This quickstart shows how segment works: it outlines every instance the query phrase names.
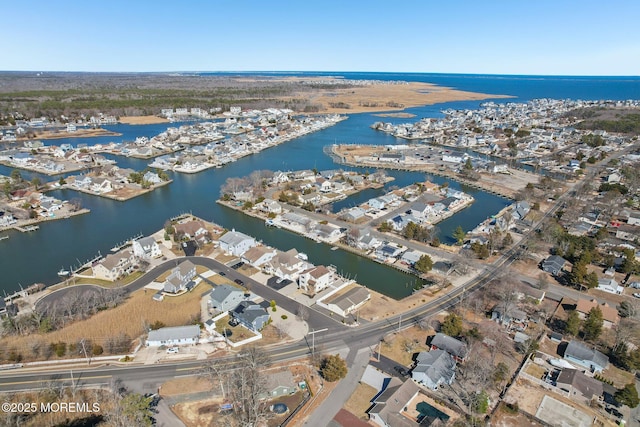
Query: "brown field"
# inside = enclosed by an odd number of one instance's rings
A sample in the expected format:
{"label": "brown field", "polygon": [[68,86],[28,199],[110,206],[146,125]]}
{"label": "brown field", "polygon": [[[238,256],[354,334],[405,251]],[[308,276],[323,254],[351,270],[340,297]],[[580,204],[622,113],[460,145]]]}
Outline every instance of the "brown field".
{"label": "brown field", "polygon": [[368,420],[368,416],[365,411],[370,408],[372,404],[370,401],[377,393],[379,391],[369,385],[363,383],[359,383],[355,390],[343,407],[354,415],[363,420]]}
{"label": "brown field", "polygon": [[[410,328],[402,330],[399,334],[393,333],[385,336],[385,340],[381,346],[381,354],[397,362],[401,365],[407,367],[413,363],[413,355],[421,351],[425,351],[429,348],[426,344],[427,336],[435,334],[434,330],[422,330],[415,325]],[[411,351],[407,351],[408,345],[412,347]]]}
{"label": "brown field", "polygon": [[170,121],[168,119],[152,115],[146,116],[124,116],[119,118],[119,122],[121,123],[135,125],[153,124],[160,123],[166,123]]}
{"label": "brown field", "polygon": [[185,394],[204,392],[212,391],[212,384],[206,379],[195,377],[189,377],[187,378],[177,378],[163,383],[161,387],[161,395],[165,397],[174,396]]}
{"label": "brown field", "polygon": [[63,342],[74,343],[84,338],[90,339],[95,343],[101,344],[108,338],[123,333],[134,339],[144,333],[145,325],[160,321],[169,326],[178,326],[190,323],[193,317],[200,315],[200,300],[203,293],[210,291],[212,287],[205,283],[200,283],[193,291],[177,297],[169,298],[159,302],[152,300],[152,292],[141,290],[135,292],[122,304],[112,309],[99,312],[87,320],[78,321],[56,331],[46,334],[34,334],[23,337],[12,336],[3,338],[0,343],[4,348],[14,348],[25,356],[29,355],[29,344],[38,338],[47,343]]}
{"label": "brown field", "polygon": [[[466,100],[480,100],[490,98],[508,98],[510,95],[486,94],[462,91],[426,83],[410,82],[406,84],[376,84],[342,88],[338,85],[334,88],[319,90],[311,94],[305,93],[297,95],[308,99],[309,104],[322,105],[321,113],[337,113],[342,114],[368,112],[391,111],[397,111],[412,107],[446,102]],[[350,108],[332,108],[329,103],[340,103],[347,104]],[[395,106],[387,106],[387,103],[399,104]],[[361,104],[367,104],[376,106],[365,107]]]}

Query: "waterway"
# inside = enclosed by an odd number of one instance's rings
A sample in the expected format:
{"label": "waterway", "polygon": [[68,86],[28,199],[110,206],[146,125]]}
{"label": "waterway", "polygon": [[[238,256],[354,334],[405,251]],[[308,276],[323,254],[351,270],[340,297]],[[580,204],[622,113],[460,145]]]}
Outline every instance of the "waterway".
{"label": "waterway", "polygon": [[[149,234],[161,228],[167,219],[180,213],[189,212],[230,229],[234,228],[256,237],[265,243],[284,250],[294,247],[308,254],[310,261],[316,264],[333,264],[343,274],[355,278],[361,284],[395,298],[408,295],[415,281],[414,277],[341,250],[331,251],[329,246],[317,243],[286,231],[265,227],[262,222],[216,204],[220,187],[228,177],[245,176],[258,169],[282,170],[346,168],[336,164],[321,150],[324,146],[335,143],[396,144],[404,142],[386,134],[372,130],[369,125],[382,119],[371,114],[356,114],[335,126],[244,158],[218,169],[213,169],[192,175],[171,173],[174,183],[126,202],[118,202],[69,190],[55,190],[51,195],[63,199],[80,199],[84,207],[91,209],[91,213],[63,220],[43,223],[38,231],[30,233],[9,232],[11,239],[0,241],[0,289],[10,292],[37,282],[51,284],[57,281],[56,273],[60,268],[75,265],[100,253],[105,255],[114,244],[139,233]],[[477,199],[473,205],[439,224],[441,241],[450,241],[453,230],[460,224],[467,231],[511,202],[505,199],[479,190],[463,188]],[[73,138],[48,141],[47,144],[78,143],[94,144],[115,141],[131,141],[137,136],[152,136],[175,124],[155,124],[151,125],[113,125],[105,128],[124,134],[119,137]],[[382,189],[354,195],[340,203],[345,206],[357,205],[371,197],[382,194],[391,186],[403,186],[426,179],[424,173],[389,171],[396,179]],[[450,103],[407,109],[417,116],[413,119],[384,117],[384,121],[402,123],[415,121],[425,117],[442,117],[440,110],[450,108],[478,108],[479,101]],[[121,167],[143,169],[151,161],[113,156]],[[479,92],[506,93],[490,86],[494,90],[475,88]],[[12,169],[0,166],[0,174],[9,175]],[[530,99],[528,88],[521,98],[513,101]],[[385,78],[402,79],[401,75],[385,75]],[[382,78],[366,74],[355,78]],[[28,180],[37,174],[22,172]],[[442,183],[445,178],[433,177],[433,182]],[[603,96],[607,99],[628,99],[624,97]],[[449,181],[452,188],[461,188],[457,183]],[[552,97],[548,90],[542,90],[544,96]],[[429,80],[429,75],[421,75],[424,82]],[[584,95],[573,98],[593,99]],[[640,86],[640,80],[635,80],[635,85]]]}

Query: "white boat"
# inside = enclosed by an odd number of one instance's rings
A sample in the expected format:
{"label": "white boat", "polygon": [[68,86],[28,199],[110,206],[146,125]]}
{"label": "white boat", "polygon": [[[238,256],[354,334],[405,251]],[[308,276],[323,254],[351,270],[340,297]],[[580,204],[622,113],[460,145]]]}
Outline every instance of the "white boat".
{"label": "white boat", "polygon": [[57,274],[62,277],[67,277],[71,274],[69,270],[65,270],[64,268],[61,268],[61,270],[59,270]]}
{"label": "white boat", "polygon": [[6,236],[0,236],[0,241],[4,240],[9,239],[9,235],[4,235]]}
{"label": "white boat", "polygon": [[338,248],[340,247],[335,246],[334,246],[330,249],[333,251],[340,249]]}

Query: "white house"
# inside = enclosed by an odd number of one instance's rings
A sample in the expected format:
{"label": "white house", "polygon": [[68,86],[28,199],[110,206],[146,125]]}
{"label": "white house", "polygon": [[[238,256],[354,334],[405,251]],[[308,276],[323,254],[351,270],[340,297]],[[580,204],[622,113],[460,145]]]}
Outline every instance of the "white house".
{"label": "white house", "polygon": [[242,261],[255,267],[259,268],[264,264],[272,260],[275,256],[277,252],[275,249],[269,247],[263,246],[258,246],[248,249],[242,256]]}
{"label": "white house", "polygon": [[123,276],[130,274],[133,270],[133,261],[132,256],[123,254],[108,254],[103,260],[92,267],[93,272],[95,277],[102,280],[113,281]]}
{"label": "white house", "polygon": [[368,201],[368,204],[371,208],[379,210],[384,208],[385,206],[385,202],[378,198],[373,198]]}
{"label": "white house", "polygon": [[220,248],[226,252],[236,256],[242,256],[248,249],[257,245],[256,240],[252,237],[233,230],[226,233],[219,239]]}
{"label": "white house", "polygon": [[150,347],[168,346],[198,344],[200,333],[200,327],[197,325],[190,325],[188,326],[166,327],[150,331],[148,334],[146,345]]}
{"label": "white house", "polygon": [[148,236],[134,241],[132,245],[133,252],[135,257],[146,260],[163,256],[159,246],[155,240],[152,236]]}
{"label": "white house", "polygon": [[317,293],[328,287],[332,282],[332,271],[323,265],[311,268],[301,273],[298,279],[300,288],[313,294]]}
{"label": "white house", "polygon": [[618,285],[618,283],[615,279],[611,278],[602,278],[598,280],[598,285],[596,289],[615,294],[622,294],[624,288]]}

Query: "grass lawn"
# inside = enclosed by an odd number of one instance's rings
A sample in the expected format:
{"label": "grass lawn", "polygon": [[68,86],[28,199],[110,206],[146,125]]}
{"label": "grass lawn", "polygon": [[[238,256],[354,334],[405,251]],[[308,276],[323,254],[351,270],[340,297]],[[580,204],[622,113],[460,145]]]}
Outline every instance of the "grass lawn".
{"label": "grass lawn", "polygon": [[372,404],[370,400],[377,394],[378,390],[369,385],[362,383],[360,383],[349,399],[344,405],[344,408],[361,419],[368,420],[368,416],[365,411],[370,408]]}
{"label": "grass lawn", "polygon": [[428,335],[433,334],[433,331],[423,330],[416,326],[404,330],[399,334],[390,334],[385,337],[385,341],[381,346],[381,354],[393,360],[406,367],[410,366],[413,362],[413,357],[415,353],[427,350],[426,339]]}

